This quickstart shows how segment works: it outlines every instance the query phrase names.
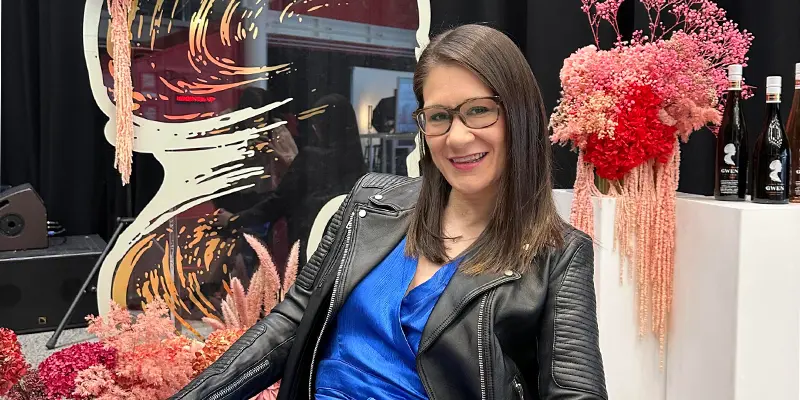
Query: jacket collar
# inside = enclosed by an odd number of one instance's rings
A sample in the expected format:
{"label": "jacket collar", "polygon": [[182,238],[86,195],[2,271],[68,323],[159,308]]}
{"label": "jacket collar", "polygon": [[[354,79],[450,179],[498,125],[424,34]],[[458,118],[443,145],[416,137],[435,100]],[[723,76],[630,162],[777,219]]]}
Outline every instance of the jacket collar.
{"label": "jacket collar", "polygon": [[396,211],[407,211],[412,209],[416,206],[422,182],[421,178],[412,178],[401,183],[378,191],[369,197],[369,201],[377,206],[390,208]]}

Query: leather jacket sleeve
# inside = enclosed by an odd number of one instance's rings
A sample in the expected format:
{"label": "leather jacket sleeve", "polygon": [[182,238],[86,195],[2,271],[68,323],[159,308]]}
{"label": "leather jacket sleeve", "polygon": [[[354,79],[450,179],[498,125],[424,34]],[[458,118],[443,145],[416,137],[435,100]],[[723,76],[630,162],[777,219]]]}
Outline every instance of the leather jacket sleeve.
{"label": "leather jacket sleeve", "polygon": [[285,299],[274,308],[271,312],[242,335],[218,360],[196,377],[185,387],[171,398],[175,400],[203,400],[212,398],[218,400],[248,399],[262,391],[281,378],[300,322],[306,309],[317,274],[321,269],[327,254],[334,244],[346,209],[350,205],[351,192],[328,223],[320,245],[298,276],[295,283],[287,293]]}
{"label": "leather jacket sleeve", "polygon": [[566,250],[560,258],[552,261],[549,279],[548,292],[538,343],[538,362],[540,370],[539,383],[540,398],[544,400],[604,400],[608,398],[599,341],[595,294],[593,278],[593,245],[591,239],[581,231],[574,230],[566,235],[565,246]]}

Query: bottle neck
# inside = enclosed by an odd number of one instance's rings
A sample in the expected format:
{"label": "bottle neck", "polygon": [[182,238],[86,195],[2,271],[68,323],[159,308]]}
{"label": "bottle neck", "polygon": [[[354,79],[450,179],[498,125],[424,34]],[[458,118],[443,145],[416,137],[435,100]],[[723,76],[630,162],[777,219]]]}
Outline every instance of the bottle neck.
{"label": "bottle neck", "polygon": [[740,79],[729,79],[729,84],[728,91],[730,92],[734,92],[734,91],[738,92],[742,91],[742,80]]}
{"label": "bottle neck", "polygon": [[779,106],[781,102],[781,93],[778,91],[774,92],[770,92],[769,87],[767,90],[766,98],[766,102],[769,108],[770,105],[775,105]]}
{"label": "bottle neck", "polygon": [[795,77],[795,91],[800,90],[800,74],[797,74]]}

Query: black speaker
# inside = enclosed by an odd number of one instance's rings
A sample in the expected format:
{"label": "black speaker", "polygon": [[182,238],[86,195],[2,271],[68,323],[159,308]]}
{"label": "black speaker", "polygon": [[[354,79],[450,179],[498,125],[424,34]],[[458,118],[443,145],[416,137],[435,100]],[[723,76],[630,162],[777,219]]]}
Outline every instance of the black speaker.
{"label": "black speaker", "polygon": [[[0,327],[10,328],[18,333],[29,333],[55,330],[105,247],[105,242],[97,235],[90,236],[74,236],[50,238],[49,247],[44,249],[4,252],[0,252]],[[89,314],[97,315],[96,281],[88,287],[93,290],[83,296],[66,327],[71,328],[86,326],[85,316]]]}
{"label": "black speaker", "polygon": [[46,210],[42,200],[30,184],[24,184],[9,189],[0,193],[0,251],[13,250],[38,249],[47,247],[48,243]]}

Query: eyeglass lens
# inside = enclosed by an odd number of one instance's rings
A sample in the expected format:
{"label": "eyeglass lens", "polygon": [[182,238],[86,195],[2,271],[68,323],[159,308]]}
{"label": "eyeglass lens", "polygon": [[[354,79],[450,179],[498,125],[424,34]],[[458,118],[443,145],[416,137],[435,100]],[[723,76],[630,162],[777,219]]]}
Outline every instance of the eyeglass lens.
{"label": "eyeglass lens", "polygon": [[[482,99],[474,99],[462,105],[458,110],[462,117],[462,121],[467,127],[475,129],[485,128],[493,124],[498,120],[499,114],[499,107],[496,101],[491,98],[484,98]],[[455,114],[447,108],[434,106],[423,110],[417,117],[417,121],[424,134],[429,135],[441,135],[449,131],[451,125]]]}

